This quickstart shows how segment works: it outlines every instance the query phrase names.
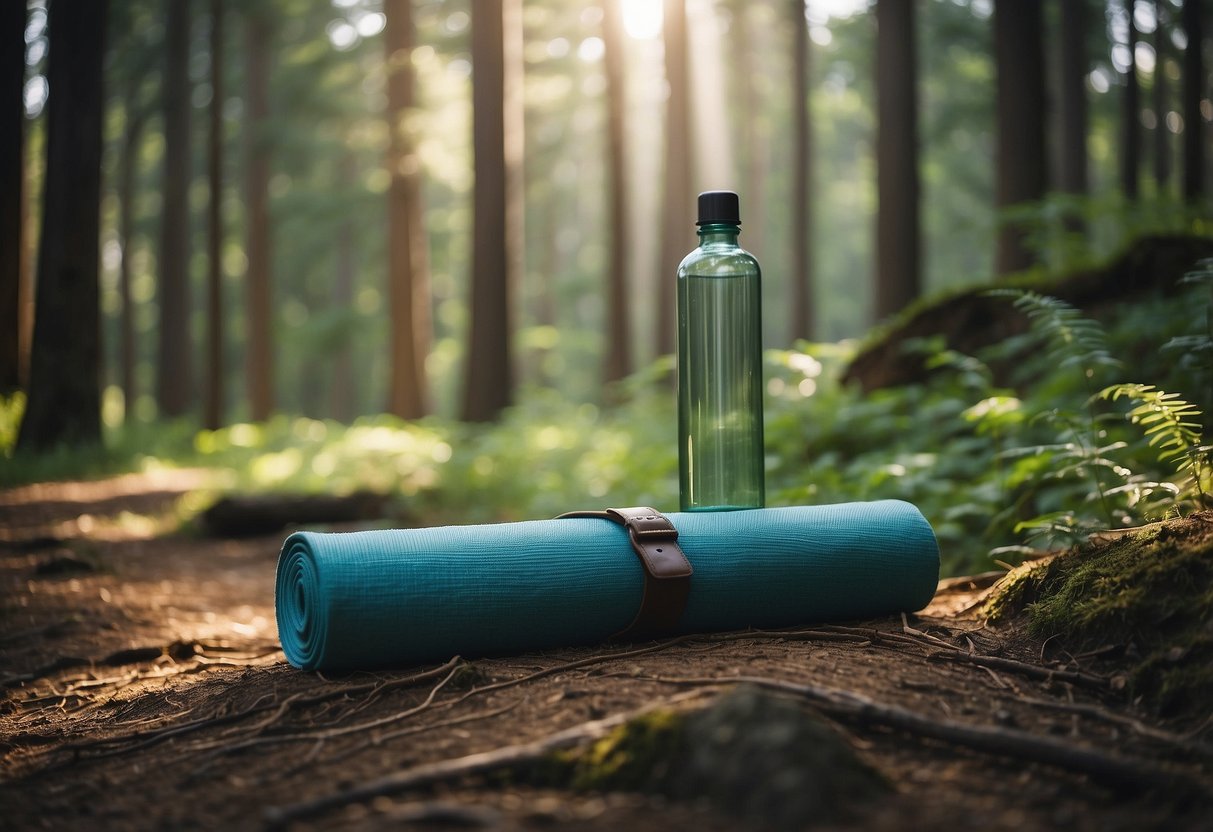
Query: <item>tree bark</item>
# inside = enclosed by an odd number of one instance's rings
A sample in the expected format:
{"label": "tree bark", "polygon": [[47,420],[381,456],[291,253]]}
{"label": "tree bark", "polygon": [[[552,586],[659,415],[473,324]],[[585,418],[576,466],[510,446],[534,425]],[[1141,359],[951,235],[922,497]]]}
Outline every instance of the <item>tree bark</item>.
{"label": "tree bark", "polygon": [[251,415],[253,421],[265,421],[274,410],[274,388],[271,231],[268,192],[270,169],[269,141],[265,133],[269,112],[269,61],[272,38],[269,21],[262,12],[253,9],[246,18],[247,85],[246,155],[247,265],[246,281],[247,325],[246,383]]}
{"label": "tree bark", "polygon": [[[1089,190],[1087,145],[1088,111],[1086,80],[1089,68],[1088,56],[1085,47],[1089,13],[1089,0],[1062,0],[1060,11],[1060,27],[1058,41],[1059,91],[1060,166],[1056,182],[1059,192],[1077,196],[1086,196]],[[1072,230],[1081,231],[1084,225],[1076,218],[1068,218]]]}
{"label": "tree bark", "polygon": [[1154,6],[1156,23],[1153,40],[1155,55],[1155,64],[1153,74],[1152,96],[1155,121],[1153,130],[1154,138],[1153,172],[1159,195],[1164,195],[1169,188],[1172,165],[1170,142],[1170,133],[1166,124],[1170,93],[1167,81],[1165,65],[1169,49],[1168,27],[1164,25],[1169,13],[1169,5],[1163,0],[1155,0]]}
{"label": "tree bark", "polygon": [[166,0],[165,71],[163,93],[164,119],[164,163],[159,264],[159,320],[157,378],[157,398],[161,414],[170,417],[182,416],[191,406],[193,384],[192,379],[190,330],[189,243],[190,126],[191,88],[188,70],[190,35],[190,0]]}
{"label": "tree bark", "polygon": [[1135,51],[1138,35],[1134,14],[1135,0],[1125,0],[1124,7],[1128,20],[1128,46],[1129,64],[1124,74],[1124,86],[1121,113],[1121,148],[1119,172],[1122,191],[1127,199],[1134,202],[1139,196],[1139,174],[1141,150],[1141,130],[1139,124],[1140,86],[1137,74]]}
{"label": "tree bark", "polygon": [[918,161],[915,25],[914,3],[906,0],[878,0],[876,7],[877,27],[877,170],[878,186],[875,312],[877,321],[896,313],[913,301],[920,293],[921,237],[919,215],[920,191]]}
{"label": "tree bark", "polygon": [[1181,110],[1183,125],[1182,144],[1183,166],[1182,194],[1187,202],[1197,202],[1205,196],[1205,156],[1206,130],[1201,111],[1201,102],[1205,80],[1202,56],[1203,32],[1203,19],[1200,0],[1183,0],[1181,21],[1187,38],[1182,67]]}
{"label": "tree bark", "polygon": [[661,356],[673,353],[676,322],[675,288],[677,266],[695,242],[690,230],[695,218],[695,195],[691,193],[691,161],[694,157],[690,127],[690,95],[688,79],[686,0],[664,0],[664,21],[665,69],[668,88],[665,137],[665,161],[660,269],[657,278],[655,329],[656,355]]}
{"label": "tree bark", "polygon": [[119,382],[123,391],[125,418],[129,419],[138,395],[135,368],[134,306],[131,291],[131,267],[134,232],[133,210],[135,172],[138,160],[138,151],[145,115],[133,112],[134,96],[129,94],[127,103],[128,113],[128,125],[123,139],[118,172],[118,190],[119,204],[118,234],[121,253],[118,281],[120,296],[119,375]]}
{"label": "tree bark", "polygon": [[512,339],[513,288],[520,276],[523,239],[521,190],[522,116],[521,80],[522,40],[520,0],[480,0],[473,6],[472,19],[474,188],[471,314],[462,415],[465,421],[490,421],[512,402],[514,378]]}
{"label": "tree bark", "polygon": [[8,46],[0,52],[10,57],[2,59],[0,97],[6,108],[0,116],[0,211],[0,396],[21,388],[20,330],[21,256],[23,248],[22,195],[24,155],[23,151],[24,109],[23,105],[26,7],[24,2],[9,2],[0,8],[0,31],[7,31]]}
{"label": "tree bark", "polygon": [[389,145],[387,163],[391,179],[388,195],[388,258],[391,338],[389,410],[396,415],[408,419],[421,417],[428,411],[425,360],[431,340],[429,260],[422,208],[421,167],[414,145],[411,121],[416,108],[415,85],[412,56],[416,38],[412,12],[412,0],[388,0],[383,7],[387,17],[384,39],[387,73]]}
{"label": "tree bark", "polygon": [[[332,378],[329,390],[330,398],[329,410],[331,417],[342,423],[349,423],[355,416],[354,404],[356,393],[350,338],[343,336],[333,355]],[[332,299],[335,309],[350,310],[353,304],[355,275],[357,271],[353,221],[346,215],[338,227],[335,250],[336,262]],[[341,161],[342,180],[346,182],[357,182],[358,169],[353,153],[347,149]]]}
{"label": "tree bark", "polygon": [[209,199],[208,209],[207,354],[207,381],[203,423],[207,429],[218,429],[223,423],[224,402],[222,256],[223,228],[222,199],[224,72],[223,47],[223,0],[211,0],[210,12],[211,20],[210,46],[212,97],[209,114],[208,157]]}
{"label": "tree bark", "polygon": [[[754,254],[761,263],[764,259],[767,239],[766,206],[766,169],[769,156],[769,129],[763,129],[765,114],[769,108],[766,93],[770,81],[755,60],[757,51],[768,51],[768,36],[764,31],[756,35],[751,18],[762,6],[745,0],[737,0],[732,5],[733,20],[729,39],[735,45],[736,61],[735,79],[742,122],[738,142],[743,154],[742,180],[745,184],[744,202],[745,208],[744,248]],[[807,162],[809,158],[808,142],[796,146],[803,148],[803,159]]]}
{"label": "tree bark", "polygon": [[[1042,36],[1042,0],[995,0],[993,17],[997,83],[997,177],[996,200],[998,210],[1042,199],[1045,192],[1044,84]],[[995,263],[996,272],[1001,275],[1026,269],[1036,262],[1035,255],[1026,244],[1026,232],[1020,225],[1002,220],[1000,224]]]}
{"label": "tree bark", "polygon": [[47,159],[28,402],[18,438],[18,449],[35,451],[100,441],[100,390],[99,223],[103,101],[102,73],[107,0],[79,4],[51,3],[49,29],[53,41],[48,73]]}
{"label": "tree bark", "polygon": [[805,15],[805,0],[789,0],[789,23],[793,32],[793,61],[792,108],[794,124],[794,155],[792,209],[792,305],[790,323],[789,341],[812,338],[814,334],[814,307],[812,287],[811,254],[811,205],[810,201],[812,144],[811,140],[809,98],[809,53],[808,26]]}
{"label": "tree bark", "polygon": [[602,0],[603,14],[604,63],[607,81],[609,210],[610,250],[607,280],[607,321],[603,380],[608,383],[621,380],[631,372],[631,332],[628,281],[630,252],[628,176],[626,138],[626,103],[625,44],[621,0]]}

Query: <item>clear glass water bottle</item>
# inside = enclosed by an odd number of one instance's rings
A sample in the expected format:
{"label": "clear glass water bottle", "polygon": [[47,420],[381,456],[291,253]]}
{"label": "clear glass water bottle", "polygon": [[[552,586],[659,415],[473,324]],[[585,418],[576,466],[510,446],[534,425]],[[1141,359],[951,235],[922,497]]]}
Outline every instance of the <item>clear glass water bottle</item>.
{"label": "clear glass water bottle", "polygon": [[756,259],[737,245],[740,226],[738,195],[729,191],[709,191],[698,195],[698,224],[699,246],[682,260],[677,273],[678,323],[678,373],[680,501],[682,511],[758,508],[764,505],[763,396],[760,268]]}

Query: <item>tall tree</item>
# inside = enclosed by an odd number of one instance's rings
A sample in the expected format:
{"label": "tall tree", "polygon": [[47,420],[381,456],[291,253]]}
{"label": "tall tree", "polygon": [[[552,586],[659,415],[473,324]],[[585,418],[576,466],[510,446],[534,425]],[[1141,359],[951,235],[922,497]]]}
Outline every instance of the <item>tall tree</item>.
{"label": "tall tree", "polygon": [[[1089,68],[1088,55],[1085,47],[1089,14],[1089,0],[1061,0],[1058,46],[1059,88],[1059,104],[1058,111],[1060,139],[1059,167],[1056,183],[1059,192],[1084,197],[1089,191],[1087,142],[1088,112],[1086,81]],[[1072,217],[1070,223],[1072,230],[1081,230],[1082,224]]]}
{"label": "tall tree", "polygon": [[[745,183],[745,247],[763,261],[768,233],[765,210],[767,177],[766,170],[769,158],[769,131],[765,121],[772,78],[760,69],[764,54],[769,52],[768,33],[762,25],[766,10],[762,5],[745,0],[734,0],[731,6],[732,22],[729,29],[729,38],[736,61],[736,69],[731,72],[736,89],[732,103],[741,116],[737,144],[742,150],[741,181]],[[810,150],[807,142],[796,145],[802,150],[796,164],[809,162]],[[800,0],[802,17],[804,12],[804,0]],[[807,91],[805,97],[792,99],[807,101]],[[803,113],[807,120],[808,109]],[[756,17],[760,25],[754,25]]]}
{"label": "tall tree", "polygon": [[813,322],[814,314],[811,265],[811,218],[809,197],[811,181],[811,144],[809,94],[809,47],[805,0],[788,0],[789,24],[793,33],[793,56],[792,109],[794,125],[794,157],[792,191],[792,303],[789,339],[808,339],[814,336]]}
{"label": "tall tree", "polygon": [[427,392],[425,364],[431,338],[429,261],[422,209],[421,167],[414,145],[412,124],[416,105],[412,55],[416,39],[411,0],[389,0],[385,3],[386,25],[384,34],[389,138],[387,161],[390,178],[388,197],[388,293],[390,300],[391,352],[390,361],[389,410],[402,418],[418,418],[427,412]]}
{"label": "tall tree", "polygon": [[166,62],[163,87],[164,129],[164,160],[158,281],[160,314],[158,335],[157,398],[161,414],[172,417],[184,414],[190,407],[193,389],[190,342],[189,251],[189,186],[191,177],[190,126],[191,89],[188,67],[189,59],[191,12],[189,0],[165,0],[166,28],[165,52]]}
{"label": "tall tree", "polygon": [[246,17],[246,158],[245,163],[247,258],[246,287],[247,322],[246,384],[251,416],[256,422],[268,419],[274,410],[274,386],[273,337],[271,232],[269,206],[270,146],[266,128],[269,116],[270,51],[272,47],[272,30],[267,12],[261,6],[248,9]]}
{"label": "tall tree", "polygon": [[480,0],[472,6],[472,78],[474,183],[470,338],[466,358],[462,418],[468,421],[492,420],[513,401],[513,369],[512,326],[513,288],[521,274],[523,237],[522,233],[521,166],[523,145],[521,84],[522,76],[521,0]]}
{"label": "tall tree", "polygon": [[1139,176],[1141,152],[1141,134],[1139,114],[1140,106],[1140,83],[1137,75],[1136,48],[1139,39],[1135,15],[1135,0],[1124,0],[1124,11],[1127,18],[1127,66],[1124,73],[1124,87],[1121,105],[1121,153],[1119,159],[1119,173],[1122,192],[1130,200],[1136,200],[1139,195]]}
{"label": "tall tree", "polygon": [[52,41],[48,75],[49,86],[46,169],[28,402],[18,439],[18,449],[38,451],[62,444],[72,445],[92,443],[100,440],[99,218],[103,99],[102,74],[107,1],[98,0],[81,4],[51,3],[49,29]]}
{"label": "tall tree", "polygon": [[[337,229],[335,248],[336,267],[334,276],[332,301],[335,309],[350,310],[353,304],[355,275],[357,270],[356,260],[355,229],[353,219],[346,212]],[[356,415],[355,401],[356,391],[352,351],[349,338],[343,338],[333,351],[332,379],[329,390],[330,402],[329,411],[332,418],[344,423],[351,421]],[[341,161],[342,182],[355,183],[358,179],[357,161],[347,142]]]}
{"label": "tall tree", "polygon": [[877,101],[877,173],[878,185],[875,314],[880,320],[899,311],[917,297],[920,291],[920,249],[919,194],[915,28],[914,3],[903,0],[878,0],[876,7],[877,30],[876,71]]}
{"label": "tall tree", "polygon": [[134,215],[136,173],[139,165],[139,151],[147,121],[153,114],[155,102],[142,92],[144,74],[151,68],[149,59],[158,53],[141,43],[143,60],[135,62],[125,80],[125,102],[126,122],[119,153],[117,184],[119,207],[117,233],[120,252],[118,283],[120,298],[119,347],[119,383],[123,392],[125,412],[128,419],[139,394],[135,370],[136,359],[135,314],[131,283],[131,272],[135,239],[135,226]]}
{"label": "tall tree", "polygon": [[0,51],[9,58],[0,58],[0,100],[3,104],[0,120],[0,207],[0,395],[17,389],[21,386],[20,351],[20,325],[19,321],[22,236],[23,133],[24,127],[23,91],[24,87],[26,10],[24,2],[9,2],[0,9],[0,31],[7,31],[7,47]]}
{"label": "tall tree", "polygon": [[[1046,186],[1044,114],[1045,107],[1042,32],[1042,0],[995,0],[993,19],[997,90],[997,172],[996,205],[1000,210],[1043,198]],[[1025,241],[1026,232],[1022,227],[1005,219],[1000,222],[995,264],[997,274],[1006,274],[1027,268],[1035,262],[1035,257]]]}
{"label": "tall tree", "polygon": [[602,0],[603,18],[604,60],[607,83],[606,98],[607,102],[610,251],[607,279],[607,316],[604,382],[620,381],[631,372],[631,335],[628,281],[630,245],[628,179],[626,145],[626,110],[625,45],[621,0]]}
{"label": "tall tree", "polygon": [[1167,81],[1165,64],[1167,59],[1169,38],[1166,24],[1170,8],[1166,0],[1154,0],[1155,25],[1153,43],[1155,58],[1152,85],[1152,97],[1155,120],[1153,131],[1154,140],[1153,149],[1153,174],[1160,194],[1167,192],[1171,173],[1171,156],[1169,131],[1166,124],[1166,116],[1169,109],[1169,89]]}
{"label": "tall tree", "polygon": [[1202,55],[1203,35],[1203,18],[1200,0],[1183,0],[1181,20],[1186,37],[1186,45],[1183,57],[1181,103],[1183,126],[1182,156],[1183,160],[1182,191],[1185,200],[1192,202],[1202,199],[1205,193],[1205,129],[1203,123],[1201,108],[1205,78]]}
{"label": "tall tree", "polygon": [[223,0],[211,0],[210,62],[212,94],[208,123],[208,178],[209,182],[207,308],[208,335],[206,368],[207,374],[203,419],[204,427],[217,430],[222,424],[224,405],[222,258],[223,226],[222,203],[224,73],[223,46]]}
{"label": "tall tree", "polygon": [[689,248],[692,239],[689,230],[694,219],[695,196],[690,193],[692,177],[691,167],[694,156],[690,126],[690,93],[688,77],[686,0],[664,0],[663,17],[664,61],[668,92],[665,127],[665,160],[660,267],[657,286],[655,328],[656,355],[673,353],[676,316],[675,299],[675,276],[678,264]]}

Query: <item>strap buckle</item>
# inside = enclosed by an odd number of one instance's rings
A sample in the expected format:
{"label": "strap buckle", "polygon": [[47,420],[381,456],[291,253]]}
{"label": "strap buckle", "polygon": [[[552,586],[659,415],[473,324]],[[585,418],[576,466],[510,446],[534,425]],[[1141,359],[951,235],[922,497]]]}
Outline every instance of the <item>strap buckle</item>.
{"label": "strap buckle", "polygon": [[556,518],[589,517],[606,519],[626,527],[632,548],[640,560],[645,573],[644,590],[639,611],[629,625],[610,638],[615,639],[636,639],[660,634],[672,630],[678,623],[686,606],[693,569],[678,542],[678,531],[664,514],[649,507],[610,508],[602,511],[578,511],[565,513]]}

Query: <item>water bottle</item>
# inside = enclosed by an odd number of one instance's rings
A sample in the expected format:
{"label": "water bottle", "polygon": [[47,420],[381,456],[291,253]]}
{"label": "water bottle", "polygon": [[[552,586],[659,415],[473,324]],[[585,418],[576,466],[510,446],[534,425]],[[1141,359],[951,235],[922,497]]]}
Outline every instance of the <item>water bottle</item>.
{"label": "water bottle", "polygon": [[708,191],[698,195],[698,247],[684,258],[677,271],[678,349],[677,357],[680,485],[680,502],[682,511],[730,510],[762,507],[764,503],[763,396],[760,268],[756,259],[738,245],[740,218],[738,195],[729,191]]}

